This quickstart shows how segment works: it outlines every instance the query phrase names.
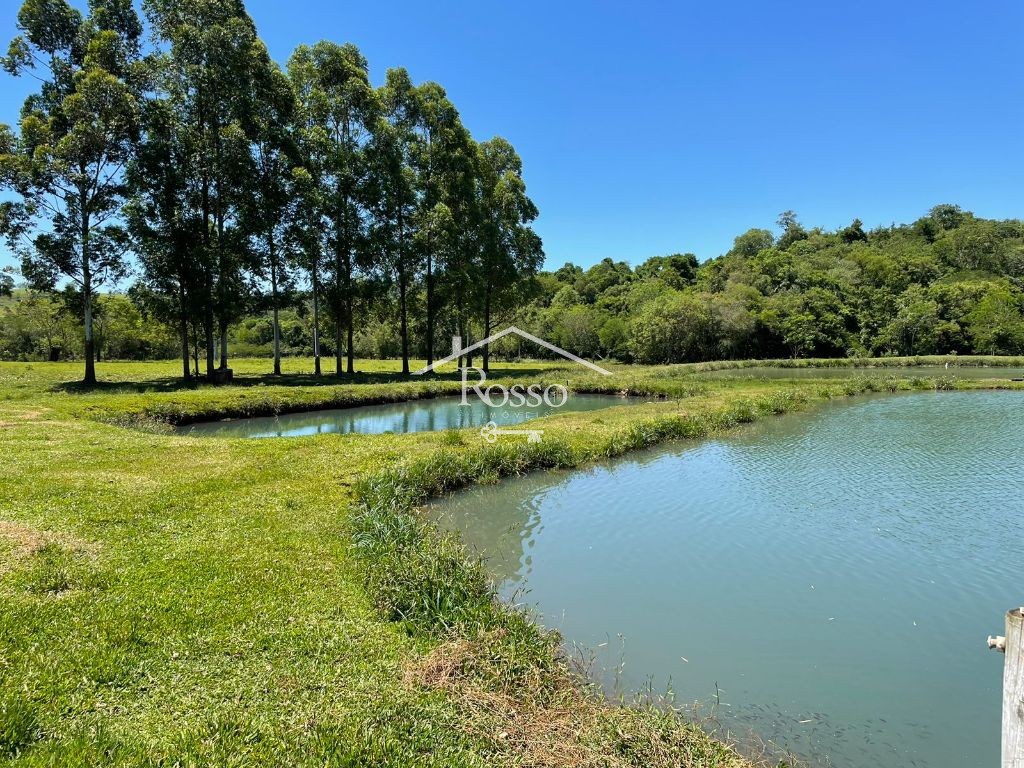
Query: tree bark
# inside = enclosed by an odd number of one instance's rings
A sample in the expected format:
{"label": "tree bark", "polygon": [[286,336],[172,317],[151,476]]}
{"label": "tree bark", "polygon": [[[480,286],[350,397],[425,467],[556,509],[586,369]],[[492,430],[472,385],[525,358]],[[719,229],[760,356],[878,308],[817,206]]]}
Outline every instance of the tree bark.
{"label": "tree bark", "polygon": [[334,259],[335,263],[335,294],[334,298],[335,312],[335,360],[336,366],[335,375],[340,378],[343,374],[343,334],[345,323],[345,310],[346,298],[344,294],[343,276],[345,272],[343,256],[344,250],[347,246],[345,242],[345,226],[343,222],[344,214],[340,207],[337,212],[335,224],[336,238]]}
{"label": "tree bark", "polygon": [[207,305],[205,310],[204,327],[206,358],[206,374],[208,378],[213,379],[215,368],[215,338],[214,327],[215,321],[212,300],[212,287],[207,293]]}
{"label": "tree bark", "polygon": [[400,330],[402,353],[402,375],[410,374],[409,355],[408,321],[407,314],[407,282],[405,266],[404,235],[403,228],[404,224],[401,212],[398,213],[398,256],[397,260],[400,307]]}
{"label": "tree bark", "polygon": [[313,312],[313,345],[315,374],[317,377],[321,376],[321,360],[319,330],[319,299],[318,270],[314,262],[311,269]]}
{"label": "tree bark", "polygon": [[228,367],[228,328],[229,324],[226,317],[222,316],[219,320],[220,348],[220,361],[219,368],[225,371]]}
{"label": "tree bark", "polygon": [[192,324],[193,354],[194,358],[194,374],[197,380],[199,379],[200,373],[199,342],[198,331],[194,322]]}
{"label": "tree bark", "polygon": [[188,325],[188,319],[186,309],[186,294],[183,283],[179,282],[179,306],[180,336],[183,370],[183,378],[186,382],[190,380],[190,357]]}
{"label": "tree bark", "polygon": [[209,379],[213,379],[215,366],[214,329],[213,283],[213,274],[210,263],[210,248],[209,225],[210,212],[209,195],[209,184],[204,172],[203,189],[203,213],[204,225],[203,229],[204,253],[203,278],[204,314],[204,337],[206,356],[206,374]]}
{"label": "tree bark", "polygon": [[335,339],[336,343],[335,356],[335,360],[336,366],[335,375],[339,377],[343,376],[343,335],[344,323],[341,312],[339,307],[335,323]]}
{"label": "tree bark", "polygon": [[83,383],[91,386],[97,383],[95,368],[92,302],[92,280],[89,247],[90,223],[84,191],[82,197],[81,247],[82,267],[82,287],[84,311],[84,335],[85,371]]}
{"label": "tree bark", "polygon": [[268,248],[271,271],[272,303],[273,309],[273,352],[274,358],[273,363],[274,375],[281,376],[280,334],[278,284],[278,271],[272,230],[268,235]]}
{"label": "tree bark", "polygon": [[[204,328],[206,356],[206,374],[208,379],[213,379],[215,366],[214,336],[213,277],[210,261],[211,249],[210,232],[211,207],[209,170],[204,160],[202,164],[202,178],[201,191],[203,226],[203,263],[204,293]],[[198,109],[198,121],[204,136],[208,126],[205,114],[205,104],[201,87],[197,91]]]}
{"label": "tree bark", "polygon": [[427,366],[433,365],[434,334],[433,280],[432,267],[432,255],[429,251],[429,244],[426,262],[426,342],[427,348],[426,350]]}
{"label": "tree bark", "polygon": [[351,288],[350,291],[350,296],[346,306],[347,336],[346,364],[347,366],[346,371],[349,376],[354,375],[354,321],[353,300],[351,296]]}
{"label": "tree bark", "polygon": [[409,343],[407,313],[407,290],[406,279],[404,273],[400,278],[399,283],[400,305],[401,320],[400,321],[400,328],[402,351],[402,372],[404,376],[410,374],[409,355]]}
{"label": "tree bark", "polygon": [[[484,322],[484,338],[490,337],[491,333],[491,288],[489,283],[485,291]],[[482,353],[482,368],[485,373],[489,372],[489,364],[490,354],[489,343],[484,345]]]}

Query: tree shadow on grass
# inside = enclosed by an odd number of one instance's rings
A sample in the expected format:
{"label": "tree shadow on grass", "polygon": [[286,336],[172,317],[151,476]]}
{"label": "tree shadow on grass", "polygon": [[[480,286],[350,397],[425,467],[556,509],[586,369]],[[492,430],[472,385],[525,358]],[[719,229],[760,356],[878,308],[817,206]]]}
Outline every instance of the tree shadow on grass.
{"label": "tree shadow on grass", "polygon": [[[203,377],[186,381],[179,377],[159,377],[137,381],[101,381],[94,385],[87,385],[80,381],[59,382],[53,385],[50,391],[74,394],[105,393],[152,393],[185,391],[210,388],[225,389],[265,386],[304,387],[321,387],[357,384],[374,385],[401,383],[422,383],[430,381],[461,381],[461,374],[457,369],[419,376],[397,372],[359,372],[338,376],[331,372],[318,377],[313,374],[236,374],[231,384],[212,384]],[[511,377],[518,379],[563,373],[560,368],[545,367],[504,369],[496,365],[488,378],[501,379]],[[473,384],[478,381],[471,378]]]}

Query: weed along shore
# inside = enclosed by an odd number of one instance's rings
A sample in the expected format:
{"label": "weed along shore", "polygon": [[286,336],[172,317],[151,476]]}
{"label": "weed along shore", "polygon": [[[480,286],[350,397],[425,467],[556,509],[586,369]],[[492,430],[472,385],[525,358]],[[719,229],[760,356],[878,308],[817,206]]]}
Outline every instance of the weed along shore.
{"label": "weed along shore", "polygon": [[559,636],[498,597],[484,564],[454,535],[439,532],[419,511],[426,501],[463,488],[540,470],[575,468],[663,443],[715,437],[746,424],[867,392],[1024,388],[1018,381],[915,374],[919,361],[900,359],[887,369],[840,378],[708,377],[708,366],[611,366],[613,376],[593,376],[548,363],[494,364],[489,380],[510,383],[559,382],[575,393],[630,394],[638,399],[593,411],[559,412],[525,423],[544,432],[540,443],[511,435],[489,445],[477,429],[374,434],[318,434],[279,440],[209,439],[174,435],[169,426],[243,415],[265,415],[435,397],[459,392],[458,374],[405,379],[394,361],[360,361],[354,381],[311,377],[312,361],[286,357],[282,377],[264,377],[265,361],[235,360],[232,386],[187,388],[173,383],[174,363],[100,363],[98,388],[70,385],[76,369],[66,364],[0,363],[0,754],[14,765],[482,765],[751,766],[750,759],[664,702],[636,696],[615,704],[566,657]]}

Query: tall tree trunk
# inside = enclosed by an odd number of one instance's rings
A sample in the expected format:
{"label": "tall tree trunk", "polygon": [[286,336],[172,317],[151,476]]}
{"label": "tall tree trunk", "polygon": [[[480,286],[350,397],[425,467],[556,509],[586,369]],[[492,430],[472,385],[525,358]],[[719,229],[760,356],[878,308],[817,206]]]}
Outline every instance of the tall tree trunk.
{"label": "tall tree trunk", "polygon": [[409,355],[409,344],[407,310],[407,291],[406,278],[403,270],[399,277],[400,319],[400,328],[402,352],[402,372],[404,376],[410,374]]}
{"label": "tall tree trunk", "polygon": [[220,363],[219,368],[225,371],[228,367],[228,330],[229,324],[227,318],[223,316],[219,318],[220,350]]}
{"label": "tall tree trunk", "polygon": [[397,256],[400,309],[400,327],[402,363],[402,375],[410,374],[409,355],[408,321],[407,312],[407,294],[408,290],[405,263],[404,234],[404,220],[400,209],[398,215],[398,252]]}
{"label": "tall tree trunk", "polygon": [[[210,183],[209,170],[204,160],[202,167],[202,187],[201,191],[203,226],[202,238],[203,242],[204,304],[204,327],[206,358],[206,373],[208,380],[213,378],[215,369],[213,283],[213,272],[211,264],[211,249],[210,224],[212,212],[210,197]],[[202,88],[198,92],[198,119],[201,131],[205,133],[207,127]]]}
{"label": "tall tree trunk", "polygon": [[208,378],[213,378],[215,370],[215,334],[214,330],[215,320],[213,309],[213,304],[212,287],[207,292],[207,305],[205,309],[204,327],[206,359],[206,374]]}
{"label": "tall tree trunk", "polygon": [[350,376],[354,375],[354,313],[353,300],[350,287],[350,295],[346,305],[347,344],[346,355],[346,373]]}
{"label": "tall tree trunk", "polygon": [[336,366],[335,375],[339,377],[343,376],[343,336],[345,325],[345,306],[346,302],[345,289],[343,282],[345,271],[343,255],[347,247],[346,236],[346,228],[343,222],[344,211],[339,207],[336,216],[335,224],[336,236],[334,260],[335,264],[335,295],[334,299],[335,309],[335,360]]}
{"label": "tall tree trunk", "polygon": [[81,248],[82,264],[82,289],[84,309],[84,334],[85,372],[83,382],[87,385],[95,385],[97,381],[95,368],[92,299],[92,280],[89,247],[90,224],[89,217],[86,207],[85,192],[82,196]]}
{"label": "tall tree trunk", "polygon": [[429,250],[429,243],[426,261],[426,271],[425,275],[426,285],[426,343],[427,347],[426,351],[427,365],[433,365],[434,335],[433,278],[432,269],[432,255]]}
{"label": "tall tree trunk", "polygon": [[352,250],[348,236],[348,213],[346,204],[345,226],[346,238],[345,263],[345,305],[346,347],[346,373],[350,376],[354,375],[354,297],[353,274],[353,257]]}
{"label": "tall tree trunk", "polygon": [[203,230],[203,254],[204,264],[203,273],[204,285],[203,289],[204,307],[204,327],[206,359],[206,374],[209,379],[213,379],[215,367],[214,330],[213,273],[210,260],[211,253],[210,226],[211,210],[209,196],[209,180],[204,168],[202,187]]}
{"label": "tall tree trunk", "polygon": [[[491,287],[488,282],[485,292],[484,319],[484,338],[489,338],[491,334]],[[484,345],[482,355],[482,366],[485,373],[489,372],[489,366],[490,352],[489,343]]]}
{"label": "tall tree trunk", "polygon": [[[457,328],[460,340],[460,346],[463,350],[468,345],[468,341],[466,337],[465,323],[463,318],[460,316],[457,323]],[[460,355],[457,361],[458,367],[469,366],[469,355]]]}
{"label": "tall tree trunk", "polygon": [[318,270],[314,261],[311,268],[312,288],[313,314],[313,341],[314,363],[315,368],[314,372],[317,377],[321,376],[321,359],[319,329],[319,297]]}
{"label": "tall tree trunk", "polygon": [[180,336],[183,370],[183,378],[186,382],[190,380],[190,351],[188,327],[188,318],[186,308],[186,295],[184,284],[179,282],[179,306]]}
{"label": "tall tree trunk", "polygon": [[343,341],[344,321],[340,309],[336,312],[335,333],[335,342],[336,346],[335,353],[335,360],[336,366],[335,375],[339,377],[343,376]]}
{"label": "tall tree trunk", "polygon": [[193,349],[194,363],[194,373],[197,380],[199,379],[200,373],[199,343],[198,330],[195,323],[193,321],[192,326]]}
{"label": "tall tree trunk", "polygon": [[273,358],[274,375],[281,376],[280,333],[278,287],[278,271],[272,230],[268,235],[268,247],[271,271],[273,318]]}
{"label": "tall tree trunk", "polygon": [[228,290],[227,277],[232,270],[225,249],[225,207],[224,202],[221,131],[219,123],[215,123],[214,128],[215,166],[217,170],[217,188],[215,218],[217,232],[218,276],[218,291],[220,346],[220,369],[225,371],[229,368],[228,343],[227,339],[230,313],[228,306]]}
{"label": "tall tree trunk", "polygon": [[83,289],[85,340],[84,344],[85,362],[85,372],[83,382],[87,385],[95,385],[97,381],[95,366],[95,355],[93,333],[92,298],[91,290],[86,283]]}

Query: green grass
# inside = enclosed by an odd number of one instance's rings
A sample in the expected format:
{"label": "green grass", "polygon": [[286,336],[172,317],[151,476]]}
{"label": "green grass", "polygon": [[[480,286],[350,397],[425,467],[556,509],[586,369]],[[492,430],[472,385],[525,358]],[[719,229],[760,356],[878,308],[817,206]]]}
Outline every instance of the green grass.
{"label": "green grass", "polygon": [[[353,383],[311,379],[309,360],[287,360],[284,378],[268,377],[266,360],[237,360],[235,387],[186,389],[174,382],[175,363],[102,363],[97,369],[105,384],[88,392],[71,383],[81,374],[77,364],[0,364],[0,758],[18,766],[77,765],[645,765],[740,766],[741,759],[691,725],[662,710],[608,707],[558,655],[558,639],[496,601],[481,565],[468,557],[456,539],[437,536],[414,511],[425,498],[472,483],[552,466],[568,467],[671,439],[695,439],[754,419],[869,389],[935,388],[935,381],[913,378],[790,381],[694,380],[669,368],[615,367],[616,377],[595,380],[549,364],[502,365],[493,376],[568,381],[577,389],[652,393],[652,402],[545,418],[543,443],[504,442],[485,448],[473,431],[393,435],[322,435],[286,440],[198,439],[165,434],[159,424],[200,418],[431,396],[456,388],[452,375],[409,381],[398,375],[396,362],[360,363],[364,373]],[[951,379],[941,386],[991,386]]]}

